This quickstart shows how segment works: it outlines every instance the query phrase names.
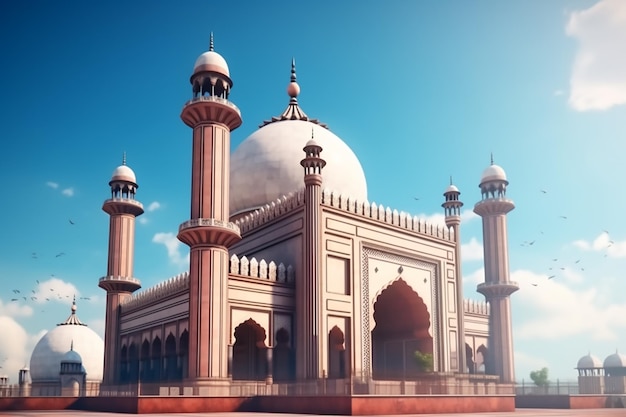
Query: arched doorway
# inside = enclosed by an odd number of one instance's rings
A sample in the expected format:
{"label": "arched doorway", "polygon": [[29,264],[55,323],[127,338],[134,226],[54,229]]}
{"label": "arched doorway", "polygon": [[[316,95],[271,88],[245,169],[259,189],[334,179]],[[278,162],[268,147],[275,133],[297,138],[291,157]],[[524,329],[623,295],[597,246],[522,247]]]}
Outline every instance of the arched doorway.
{"label": "arched doorway", "polygon": [[150,344],[148,340],[144,340],[142,344],[140,358],[140,379],[142,382],[146,382],[150,380],[150,372],[151,374],[150,365]]}
{"label": "arched doorway", "polygon": [[264,380],[267,375],[267,347],[265,344],[266,332],[260,325],[250,318],[235,328],[235,342],[233,348],[233,367],[232,378],[238,380]]}
{"label": "arched doorway", "polygon": [[136,383],[139,378],[139,355],[138,348],[134,342],[130,344],[128,352],[129,360],[128,358],[129,366],[129,370],[128,381],[131,383]]}
{"label": "arched doorway", "polygon": [[128,358],[128,350],[126,346],[127,345],[123,345],[120,352],[120,358],[119,379],[120,383],[127,383],[129,379]]}
{"label": "arched doorway", "polygon": [[177,379],[177,365],[176,344],[176,340],[173,334],[170,332],[166,339],[165,344],[165,372],[166,380],[172,381]]}
{"label": "arched doorway", "polygon": [[475,363],[476,373],[480,373],[482,374],[489,373],[493,374],[493,371],[489,372],[490,371],[488,368],[489,355],[487,347],[482,343],[477,349]]}
{"label": "arched doorway", "polygon": [[273,379],[276,381],[286,381],[295,379],[295,365],[293,352],[290,341],[291,337],[289,331],[282,327],[276,332],[275,339],[275,345],[273,348]]}
{"label": "arched doorway", "polygon": [[465,343],[465,351],[467,367],[466,371],[471,374],[472,374],[476,373],[476,369],[474,360],[473,356],[473,352],[471,346],[467,343]]}
{"label": "arched doorway", "polygon": [[336,326],[335,326],[329,331],[328,348],[328,379],[338,379],[346,377],[345,356],[345,339],[343,331]]}
{"label": "arched doorway", "polygon": [[180,337],[179,358],[180,356],[180,368],[178,374],[179,379],[187,378],[188,374],[189,359],[189,332],[186,330],[184,330]]}
{"label": "arched doorway", "polygon": [[373,379],[402,379],[420,372],[415,356],[416,351],[433,355],[433,339],[429,332],[430,324],[430,315],[424,301],[401,277],[383,290],[377,298],[374,304],[374,320],[376,324],[372,332],[372,359]]}
{"label": "arched doorway", "polygon": [[151,361],[152,365],[151,366],[152,370],[151,379],[153,381],[159,381],[161,378],[161,374],[162,360],[161,351],[162,347],[161,340],[157,335],[152,343]]}

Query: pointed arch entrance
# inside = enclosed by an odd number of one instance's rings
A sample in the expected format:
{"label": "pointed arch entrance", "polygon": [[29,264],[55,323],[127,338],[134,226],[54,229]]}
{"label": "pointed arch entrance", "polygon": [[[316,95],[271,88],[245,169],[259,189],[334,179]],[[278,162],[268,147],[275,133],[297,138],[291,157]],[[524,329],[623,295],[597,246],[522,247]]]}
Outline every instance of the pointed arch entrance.
{"label": "pointed arch entrance", "polygon": [[345,362],[345,337],[343,331],[338,326],[334,326],[329,333],[328,344],[329,342],[328,351],[328,379],[338,379],[346,377]]}
{"label": "pointed arch entrance", "polygon": [[234,332],[235,338],[235,342],[233,348],[233,367],[232,378],[235,380],[264,380],[267,375],[267,347],[265,343],[266,335],[265,329],[250,318],[236,327]]}
{"label": "pointed arch entrance", "polygon": [[170,332],[167,337],[165,341],[165,374],[166,380],[171,381],[176,380],[177,376],[177,366],[176,339],[174,335]]}
{"label": "pointed arch entrance", "polygon": [[433,339],[429,332],[430,326],[430,316],[428,309],[423,300],[401,277],[383,290],[377,298],[374,304],[374,315],[375,326],[371,333],[372,353],[372,374],[374,379],[399,379],[418,374],[420,370],[414,357],[414,351],[431,354],[433,353]]}
{"label": "pointed arch entrance", "polygon": [[295,358],[290,344],[291,336],[288,330],[282,327],[275,333],[275,345],[273,348],[273,379],[276,381],[287,381],[295,379],[295,365],[294,360]]}

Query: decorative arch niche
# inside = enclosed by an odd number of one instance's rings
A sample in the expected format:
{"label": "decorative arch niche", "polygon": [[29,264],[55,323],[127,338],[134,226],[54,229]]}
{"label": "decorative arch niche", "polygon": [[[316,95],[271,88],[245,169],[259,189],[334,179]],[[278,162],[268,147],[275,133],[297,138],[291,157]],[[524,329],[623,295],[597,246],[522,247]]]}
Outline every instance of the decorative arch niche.
{"label": "decorative arch niche", "polygon": [[283,327],[282,327],[275,332],[275,345],[273,348],[273,359],[272,363],[273,367],[273,379],[276,381],[287,381],[295,379],[295,356],[290,344],[291,336],[289,331]]}
{"label": "decorative arch niche", "polygon": [[235,341],[233,348],[233,359],[232,378],[235,380],[264,380],[267,375],[267,347],[265,343],[266,335],[266,330],[251,318],[236,326],[234,333]]}
{"label": "decorative arch niche", "polygon": [[346,377],[345,354],[345,337],[343,331],[338,326],[334,326],[329,332],[328,343],[328,379],[338,379]]}
{"label": "decorative arch niche", "polygon": [[415,350],[424,353],[433,354],[433,338],[430,333],[430,314],[426,305],[423,300],[403,279],[399,278],[382,291],[373,305],[375,326],[371,332],[372,350],[372,376],[376,379],[402,379],[408,376],[418,374],[420,370],[414,356]]}

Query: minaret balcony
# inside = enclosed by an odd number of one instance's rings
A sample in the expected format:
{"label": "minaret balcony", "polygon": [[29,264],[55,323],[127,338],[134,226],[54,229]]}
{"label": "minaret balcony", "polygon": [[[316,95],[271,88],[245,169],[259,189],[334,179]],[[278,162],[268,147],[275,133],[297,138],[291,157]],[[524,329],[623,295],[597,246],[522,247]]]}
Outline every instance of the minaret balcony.
{"label": "minaret balcony", "polygon": [[132,214],[136,216],[143,214],[144,211],[143,206],[140,202],[134,199],[128,198],[119,198],[112,198],[104,201],[102,209],[107,213],[111,215],[112,214]]}
{"label": "minaret balcony", "polygon": [[119,276],[104,276],[99,279],[99,286],[107,291],[133,292],[142,287],[139,279],[133,277]]}
{"label": "minaret balcony", "polygon": [[216,96],[199,96],[193,98],[185,103],[181,115],[181,119],[189,126],[193,128],[200,123],[205,122],[213,122],[225,124],[231,131],[240,126],[242,122],[241,113],[237,106],[227,99]]}
{"label": "minaret balcony", "polygon": [[182,223],[179,227],[178,239],[189,246],[204,245],[208,244],[228,247],[241,239],[239,227],[235,223],[211,218],[195,218]]}
{"label": "minaret balcony", "polygon": [[519,289],[518,283],[513,281],[508,281],[506,282],[482,283],[477,286],[477,291],[482,294],[487,298],[500,298],[507,297]]}
{"label": "minaret balcony", "polygon": [[502,197],[497,197],[495,198],[490,198],[484,199],[476,203],[474,207],[474,212],[482,217],[487,216],[506,214],[515,208],[514,202],[512,200]]}

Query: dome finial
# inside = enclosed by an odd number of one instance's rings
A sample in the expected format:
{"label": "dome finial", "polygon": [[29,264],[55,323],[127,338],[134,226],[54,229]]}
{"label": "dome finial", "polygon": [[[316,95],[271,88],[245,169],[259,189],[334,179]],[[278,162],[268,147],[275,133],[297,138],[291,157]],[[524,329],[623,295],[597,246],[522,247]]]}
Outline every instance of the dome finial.
{"label": "dome finial", "polygon": [[450,177],[450,185],[453,185],[453,182],[451,174]]}
{"label": "dome finial", "polygon": [[213,33],[211,30],[210,35],[210,40],[209,51],[214,51],[214,42]]}
{"label": "dome finial", "polygon": [[73,338],[71,341],[71,345],[70,350],[73,351]]}
{"label": "dome finial", "polygon": [[491,152],[490,155],[490,164],[493,165],[494,165],[493,152]]}
{"label": "dome finial", "polygon": [[122,165],[126,165],[126,150],[125,152],[124,150],[123,155]]}
{"label": "dome finial", "polygon": [[291,82],[296,82],[296,68],[295,59],[296,58],[292,57],[291,70]]}
{"label": "dome finial", "polygon": [[311,140],[315,139],[314,138],[314,129],[312,126],[311,131]]}

